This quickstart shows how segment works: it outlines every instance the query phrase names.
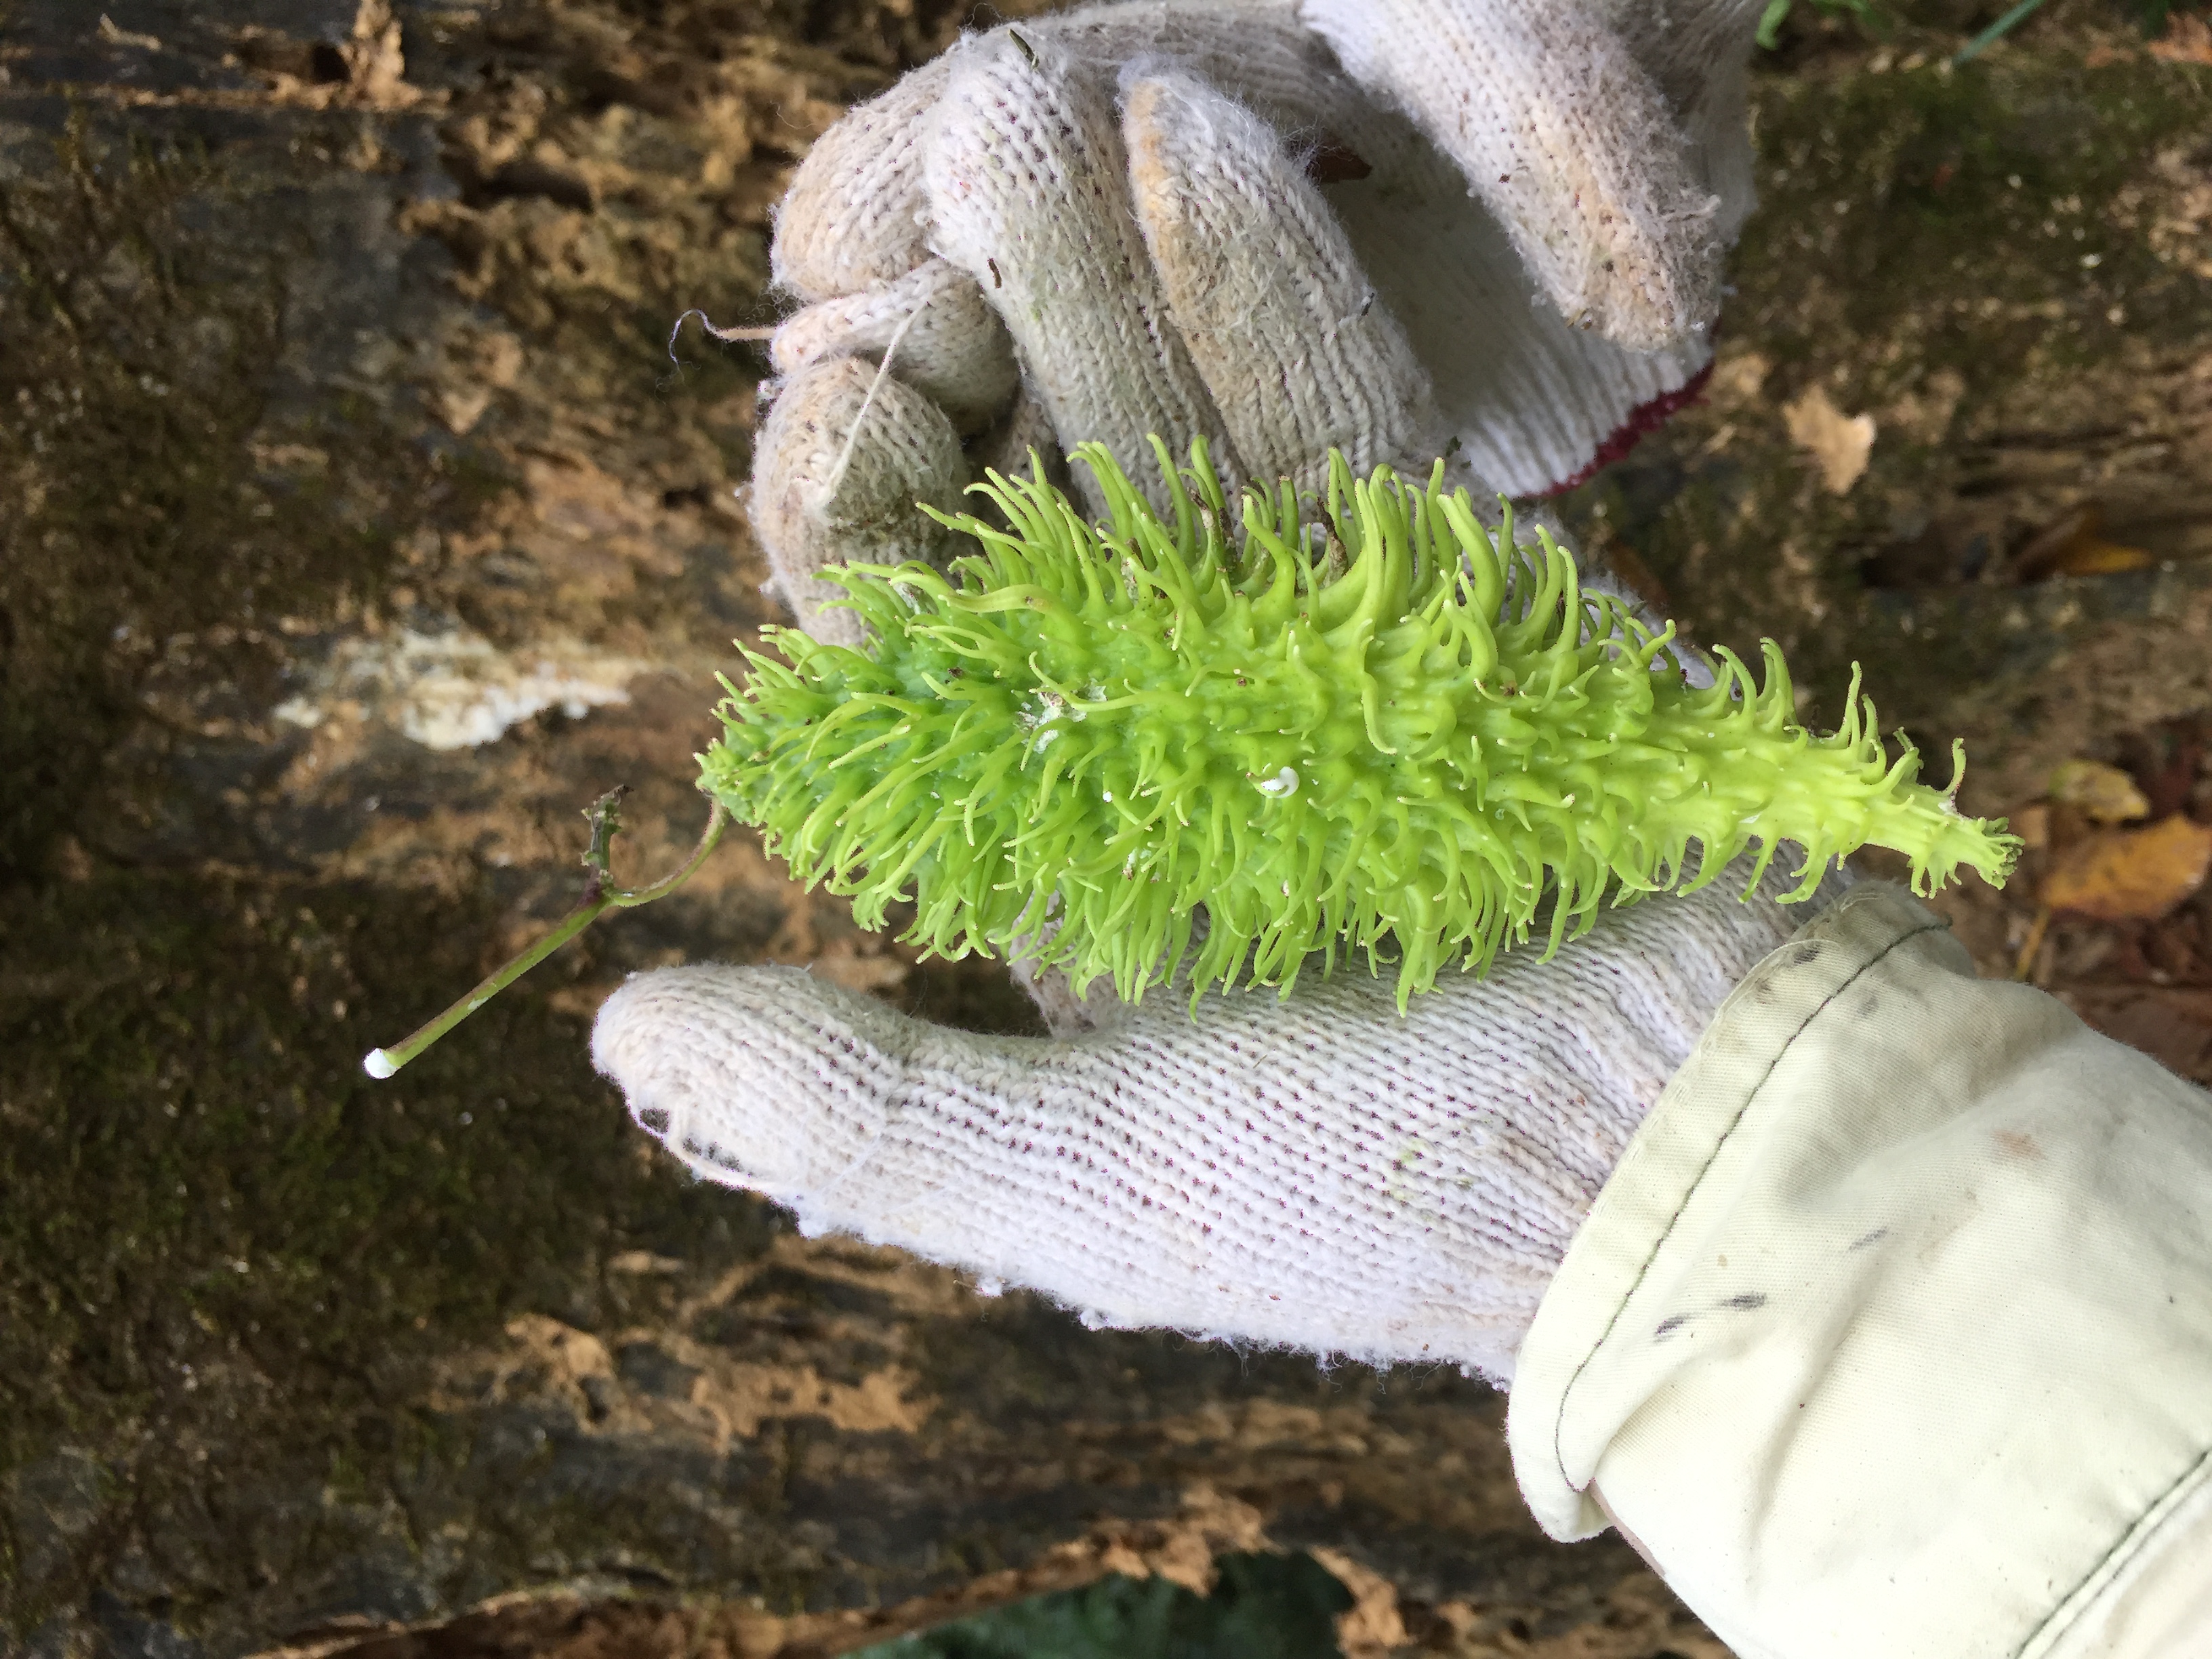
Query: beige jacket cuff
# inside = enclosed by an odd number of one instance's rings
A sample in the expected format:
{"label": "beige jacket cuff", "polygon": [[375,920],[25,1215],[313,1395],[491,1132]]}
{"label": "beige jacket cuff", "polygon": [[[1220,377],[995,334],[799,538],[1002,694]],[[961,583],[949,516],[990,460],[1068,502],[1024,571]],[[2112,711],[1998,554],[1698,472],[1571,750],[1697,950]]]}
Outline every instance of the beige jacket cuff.
{"label": "beige jacket cuff", "polygon": [[1521,1490],[1545,1529],[1563,1540],[1593,1535],[1616,1518],[1676,1590],[1743,1659],[2119,1659],[2212,1652],[2212,1097],[2084,1026],[2053,998],[2021,985],[1981,981],[1941,921],[1896,889],[1863,884],[1747,977],[1655,1107],[1577,1237],[1518,1356],[1508,1433]]}

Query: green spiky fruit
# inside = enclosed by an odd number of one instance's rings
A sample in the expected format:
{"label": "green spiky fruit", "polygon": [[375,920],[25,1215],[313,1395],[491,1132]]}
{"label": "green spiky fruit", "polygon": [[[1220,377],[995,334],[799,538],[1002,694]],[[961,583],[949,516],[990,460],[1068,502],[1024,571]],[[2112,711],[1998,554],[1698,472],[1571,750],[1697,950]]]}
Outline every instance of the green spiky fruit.
{"label": "green spiky fruit", "polygon": [[947,519],[981,546],[947,577],[921,564],[830,571],[873,637],[866,653],[770,629],[784,663],[748,651],[750,679],[720,708],[726,733],[702,758],[704,785],[811,884],[851,895],[861,924],[878,927],[895,900],[917,906],[907,940],[949,956],[1044,937],[1038,954],[1082,987],[1104,975],[1126,1000],[1188,966],[1194,990],[1239,979],[1289,988],[1310,954],[1364,950],[1372,965],[1395,939],[1400,1005],[1454,961],[1479,971],[1541,925],[1548,951],[1588,927],[1602,900],[1701,885],[1755,842],[1760,872],[1786,839],[1809,855],[1795,898],[1809,895],[1830,860],[1871,842],[1905,854],[1923,891],[1967,864],[2001,881],[2018,853],[2002,823],[1962,818],[1948,794],[1917,783],[1917,756],[1887,760],[1855,681],[1843,729],[1820,738],[1798,726],[1787,669],[1769,642],[1763,684],[1728,653],[1710,690],[1688,685],[1671,646],[1610,599],[1582,592],[1572,560],[1540,531],[1532,548],[1485,532],[1465,491],[1445,495],[1441,463],[1425,490],[1382,469],[1357,483],[1334,458],[1323,519],[1310,520],[1291,489],[1247,492],[1240,544],[1202,446],[1181,476],[1159,446],[1172,510],[1157,515],[1102,447],[1082,447],[1111,513],[1095,526],[1043,477],[981,485],[1009,527]]}

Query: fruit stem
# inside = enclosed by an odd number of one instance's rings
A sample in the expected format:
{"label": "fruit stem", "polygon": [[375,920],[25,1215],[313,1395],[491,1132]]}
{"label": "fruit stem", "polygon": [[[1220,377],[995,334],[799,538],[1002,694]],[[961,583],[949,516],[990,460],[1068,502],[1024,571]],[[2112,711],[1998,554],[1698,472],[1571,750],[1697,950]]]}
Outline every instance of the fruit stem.
{"label": "fruit stem", "polygon": [[1965,64],[2006,34],[2045,3],[2045,0],[2020,0],[1995,21],[1974,37],[1951,58],[1953,68]]}
{"label": "fruit stem", "polygon": [[555,927],[398,1044],[371,1050],[362,1060],[363,1070],[379,1080],[393,1075],[464,1020],[611,908],[634,908],[667,896],[690,878],[714,849],[729,821],[726,808],[715,800],[700,841],[690,859],[676,872],[659,882],[639,890],[613,886],[610,859],[612,842],[621,828],[620,804],[629,787],[623,784],[604,794],[585,814],[592,828],[582,861],[590,872],[577,905]]}

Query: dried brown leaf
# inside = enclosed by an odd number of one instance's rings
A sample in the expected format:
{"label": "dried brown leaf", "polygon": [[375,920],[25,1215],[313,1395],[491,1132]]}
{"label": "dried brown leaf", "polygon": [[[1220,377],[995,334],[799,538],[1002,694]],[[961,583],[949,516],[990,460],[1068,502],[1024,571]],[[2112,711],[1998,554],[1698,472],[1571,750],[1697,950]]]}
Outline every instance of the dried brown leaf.
{"label": "dried brown leaf", "polygon": [[1836,407],[1825,387],[1817,383],[1782,409],[1791,441],[1811,453],[1820,467],[1824,485],[1831,494],[1846,494],[1866,471],[1876,433],[1876,422],[1869,413],[1847,417]]}
{"label": "dried brown leaf", "polygon": [[2149,52],[2154,58],[2169,63],[2212,65],[2212,26],[2202,17],[2178,11],[2171,15],[2163,36],[2150,45]]}
{"label": "dried brown leaf", "polygon": [[2150,804],[2132,777],[2124,770],[2102,763],[2077,759],[2063,763],[2052,773],[2049,793],[2053,802],[2078,807],[2087,817],[2103,826],[2144,818],[2150,813]]}
{"label": "dried brown leaf", "polygon": [[2151,568],[2158,562],[2155,555],[2144,549],[2109,539],[2103,533],[2104,514],[2100,502],[2086,501],[2058,516],[2032,536],[2014,557],[2014,574],[2021,582],[2039,581],[2055,576],[2094,576]]}
{"label": "dried brown leaf", "polygon": [[2157,562],[2155,556],[2147,550],[2100,539],[2085,539],[2069,545],[2052,562],[2050,574],[2075,576],[2109,574],[2149,568]]}
{"label": "dried brown leaf", "polygon": [[2212,868],[2212,829],[2178,815],[2142,830],[2109,830],[2097,832],[2058,856],[2044,881],[2043,901],[2052,909],[2112,922],[2159,920],[2197,890]]}

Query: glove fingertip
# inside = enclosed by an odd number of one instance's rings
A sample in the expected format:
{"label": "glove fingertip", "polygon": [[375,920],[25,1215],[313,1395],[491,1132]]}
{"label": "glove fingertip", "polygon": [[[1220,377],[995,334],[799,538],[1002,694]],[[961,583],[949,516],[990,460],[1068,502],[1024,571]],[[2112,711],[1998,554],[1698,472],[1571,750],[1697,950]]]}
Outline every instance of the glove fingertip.
{"label": "glove fingertip", "polygon": [[805,368],[782,388],[763,426],[755,457],[750,514],[778,589],[811,635],[830,642],[857,647],[861,638],[859,621],[842,609],[824,609],[843,597],[842,590],[817,577],[825,566],[854,562],[896,564],[909,559],[942,560],[947,534],[913,507],[917,500],[954,511],[967,482],[967,465],[952,424],[930,399],[864,357],[838,357]]}
{"label": "glove fingertip", "polygon": [[623,1091],[638,1121],[657,1134],[669,1128],[673,1109],[669,1097],[678,1080],[697,1066],[696,1021],[689,1017],[696,981],[702,969],[674,969],[631,975],[604,1001],[593,1022],[590,1054],[595,1069]]}
{"label": "glove fingertip", "polygon": [[873,1007],[796,967],[704,964],[634,975],[607,999],[594,1023],[592,1051],[594,1066],[623,1090],[633,1118],[702,1176],[783,1198],[803,1193],[824,1168],[840,1167],[848,1145],[871,1133],[886,1110],[884,1067],[867,1064],[872,1050],[857,1029]]}

